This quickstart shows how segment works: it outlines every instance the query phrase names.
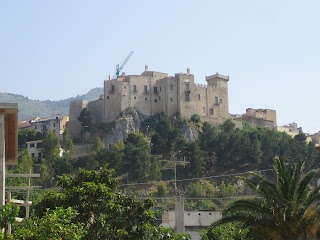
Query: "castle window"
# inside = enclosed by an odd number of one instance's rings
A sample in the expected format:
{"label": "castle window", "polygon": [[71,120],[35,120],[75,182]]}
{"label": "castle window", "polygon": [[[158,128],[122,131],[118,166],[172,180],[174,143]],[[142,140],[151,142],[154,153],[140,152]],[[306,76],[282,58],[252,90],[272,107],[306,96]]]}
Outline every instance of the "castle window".
{"label": "castle window", "polygon": [[220,100],[220,104],[222,104],[223,100],[221,98]]}
{"label": "castle window", "polygon": [[148,93],[148,89],[146,85],[144,85],[144,93]]}
{"label": "castle window", "polygon": [[154,93],[158,93],[157,88],[158,87],[154,87]]}
{"label": "castle window", "polygon": [[205,113],[205,107],[202,107],[202,112]]}
{"label": "castle window", "polygon": [[134,99],[136,99],[136,96],[134,96]]}
{"label": "castle window", "polygon": [[185,101],[188,102],[190,101],[190,94],[186,93],[185,96]]}
{"label": "castle window", "polygon": [[159,100],[161,100],[161,97],[159,95]]}
{"label": "castle window", "polygon": [[147,98],[145,98],[145,101],[147,101]]}
{"label": "castle window", "polygon": [[154,102],[157,103],[157,99],[154,99]]}
{"label": "castle window", "polygon": [[170,90],[173,90],[173,85],[170,85]]}
{"label": "castle window", "polygon": [[136,92],[137,92],[137,86],[135,85],[133,85],[133,91]]}
{"label": "castle window", "polygon": [[109,99],[109,96],[107,96],[107,99]]}
{"label": "castle window", "polygon": [[215,97],[215,104],[219,104],[219,102],[218,97]]}
{"label": "castle window", "polygon": [[201,95],[199,94],[197,94],[199,102],[201,99]]}
{"label": "castle window", "polygon": [[114,93],[115,91],[115,85],[112,85],[111,88],[111,92]]}
{"label": "castle window", "polygon": [[189,91],[190,90],[190,86],[189,83],[186,83],[185,86],[185,91]]}
{"label": "castle window", "polygon": [[210,114],[213,115],[214,113],[214,111],[212,107],[210,110]]}
{"label": "castle window", "polygon": [[170,101],[173,102],[173,98],[170,98]]}
{"label": "castle window", "polygon": [[125,97],[125,95],[122,96]]}
{"label": "castle window", "polygon": [[161,88],[160,86],[160,90],[161,92]]}

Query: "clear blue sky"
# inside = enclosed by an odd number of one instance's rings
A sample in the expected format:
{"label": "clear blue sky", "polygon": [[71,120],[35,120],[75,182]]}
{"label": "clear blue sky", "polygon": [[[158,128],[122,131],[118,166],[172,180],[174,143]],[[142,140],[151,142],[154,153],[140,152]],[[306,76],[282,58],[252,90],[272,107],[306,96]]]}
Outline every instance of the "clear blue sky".
{"label": "clear blue sky", "polygon": [[0,2],[0,48],[1,52],[0,65],[0,92],[21,94],[33,99],[46,100],[58,100],[82,94],[95,87],[103,87],[103,80],[115,73],[115,65],[122,62],[132,49],[135,53],[124,69],[127,74],[140,74],[147,62],[150,70],[170,73],[185,72],[188,65],[198,83],[205,83],[205,76],[218,72],[230,76],[229,87],[229,99],[230,113],[244,113],[247,107],[277,109],[278,125],[296,122],[306,131],[312,133],[320,130],[319,92],[320,86],[320,1],[302,1],[276,0],[260,1],[254,0],[214,1],[168,0],[102,1],[59,0],[51,1],[31,0],[25,1],[5,0]]}

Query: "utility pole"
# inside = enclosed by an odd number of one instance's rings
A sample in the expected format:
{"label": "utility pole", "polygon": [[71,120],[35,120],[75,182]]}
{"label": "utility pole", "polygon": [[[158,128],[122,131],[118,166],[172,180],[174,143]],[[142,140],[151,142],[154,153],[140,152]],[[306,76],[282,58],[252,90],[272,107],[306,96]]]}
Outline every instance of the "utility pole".
{"label": "utility pole", "polygon": [[180,165],[185,166],[185,165],[190,163],[190,161],[186,161],[185,157],[184,155],[182,159],[177,160],[176,156],[174,156],[173,159],[168,160],[164,159],[160,160],[160,162],[165,162],[169,165],[171,165],[171,168],[170,166],[163,169],[172,169],[174,172],[174,189],[176,205],[175,206],[175,231],[178,233],[184,233],[185,231],[184,218],[184,198],[183,194],[179,194],[177,187],[177,165]]}

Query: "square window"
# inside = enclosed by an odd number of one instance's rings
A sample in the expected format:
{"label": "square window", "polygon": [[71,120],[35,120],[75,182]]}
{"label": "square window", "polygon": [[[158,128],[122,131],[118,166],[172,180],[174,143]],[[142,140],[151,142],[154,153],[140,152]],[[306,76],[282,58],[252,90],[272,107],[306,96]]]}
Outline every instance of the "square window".
{"label": "square window", "polygon": [[30,148],[34,148],[35,146],[35,144],[33,142],[31,145],[30,143]]}

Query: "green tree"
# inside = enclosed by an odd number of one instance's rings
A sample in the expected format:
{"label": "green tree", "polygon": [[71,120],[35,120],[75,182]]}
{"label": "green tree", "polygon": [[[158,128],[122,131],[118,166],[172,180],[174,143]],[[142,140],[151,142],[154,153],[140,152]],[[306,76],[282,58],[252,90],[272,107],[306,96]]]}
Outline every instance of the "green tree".
{"label": "green tree", "polygon": [[227,223],[208,230],[206,232],[206,230],[202,232],[201,233],[202,240],[252,240],[254,239],[251,235],[249,228],[242,228],[241,223],[237,222],[233,222],[235,223]]}
{"label": "green tree", "polygon": [[43,157],[45,158],[45,162],[48,167],[48,169],[49,173],[52,177],[54,173],[53,170],[53,162],[58,159],[60,158],[59,153],[60,149],[59,151],[60,144],[59,140],[56,136],[54,132],[50,131],[49,131],[46,137],[43,141]]}
{"label": "green tree", "polygon": [[71,160],[73,156],[73,143],[71,138],[66,128],[65,131],[63,133],[62,148],[64,149],[63,156],[69,160]]}
{"label": "green tree", "polygon": [[124,165],[122,173],[128,173],[130,179],[136,179],[134,180],[144,179],[148,177],[150,173],[151,160],[150,145],[142,134],[129,134],[125,142],[124,156],[123,159]]}
{"label": "green tree", "polygon": [[35,239],[40,240],[54,239],[73,240],[80,240],[84,234],[84,224],[80,223],[74,223],[74,219],[79,214],[70,207],[66,208],[59,207],[53,210],[47,209],[42,218],[34,217],[25,221],[22,225],[18,226],[15,235],[15,239],[27,240],[31,240]]}
{"label": "green tree", "polygon": [[275,181],[271,180],[260,174],[256,173],[252,173],[253,178],[241,178],[257,195],[257,198],[244,199],[238,200],[232,203],[224,210],[222,219],[212,225],[210,230],[222,224],[238,221],[242,223],[244,227],[249,227],[261,239],[287,240],[308,239],[316,239],[320,226],[319,219],[319,208],[318,206],[320,199],[319,187],[311,186],[311,180],[319,174],[319,170],[312,170],[303,175],[304,160],[293,164],[287,165],[279,159],[275,157],[274,161]]}
{"label": "green tree", "polygon": [[86,132],[90,132],[92,127],[92,119],[90,113],[87,108],[83,108],[81,112],[80,113],[79,117],[77,118],[81,124],[82,130],[82,134],[84,134]]}
{"label": "green tree", "polygon": [[123,195],[118,188],[118,182],[113,178],[110,170],[104,168],[97,170],[81,170],[77,175],[64,175],[58,179],[57,185],[62,188],[59,193],[53,191],[45,192],[34,207],[34,213],[36,217],[42,218],[45,214],[47,208],[54,209],[60,206],[66,208],[71,207],[79,213],[75,219],[75,223],[82,223],[85,227],[85,234],[81,239],[126,239],[130,240],[141,239],[147,239],[152,227],[150,222],[153,218],[153,214],[150,209],[153,205],[152,201],[148,199],[142,201],[133,196]]}
{"label": "green tree", "polygon": [[0,210],[0,229],[4,229],[4,239],[7,240],[8,238],[8,226],[9,224],[13,224],[16,222],[16,218],[18,215],[20,209],[18,208],[20,207],[12,207],[14,206],[10,203],[6,203]]}

